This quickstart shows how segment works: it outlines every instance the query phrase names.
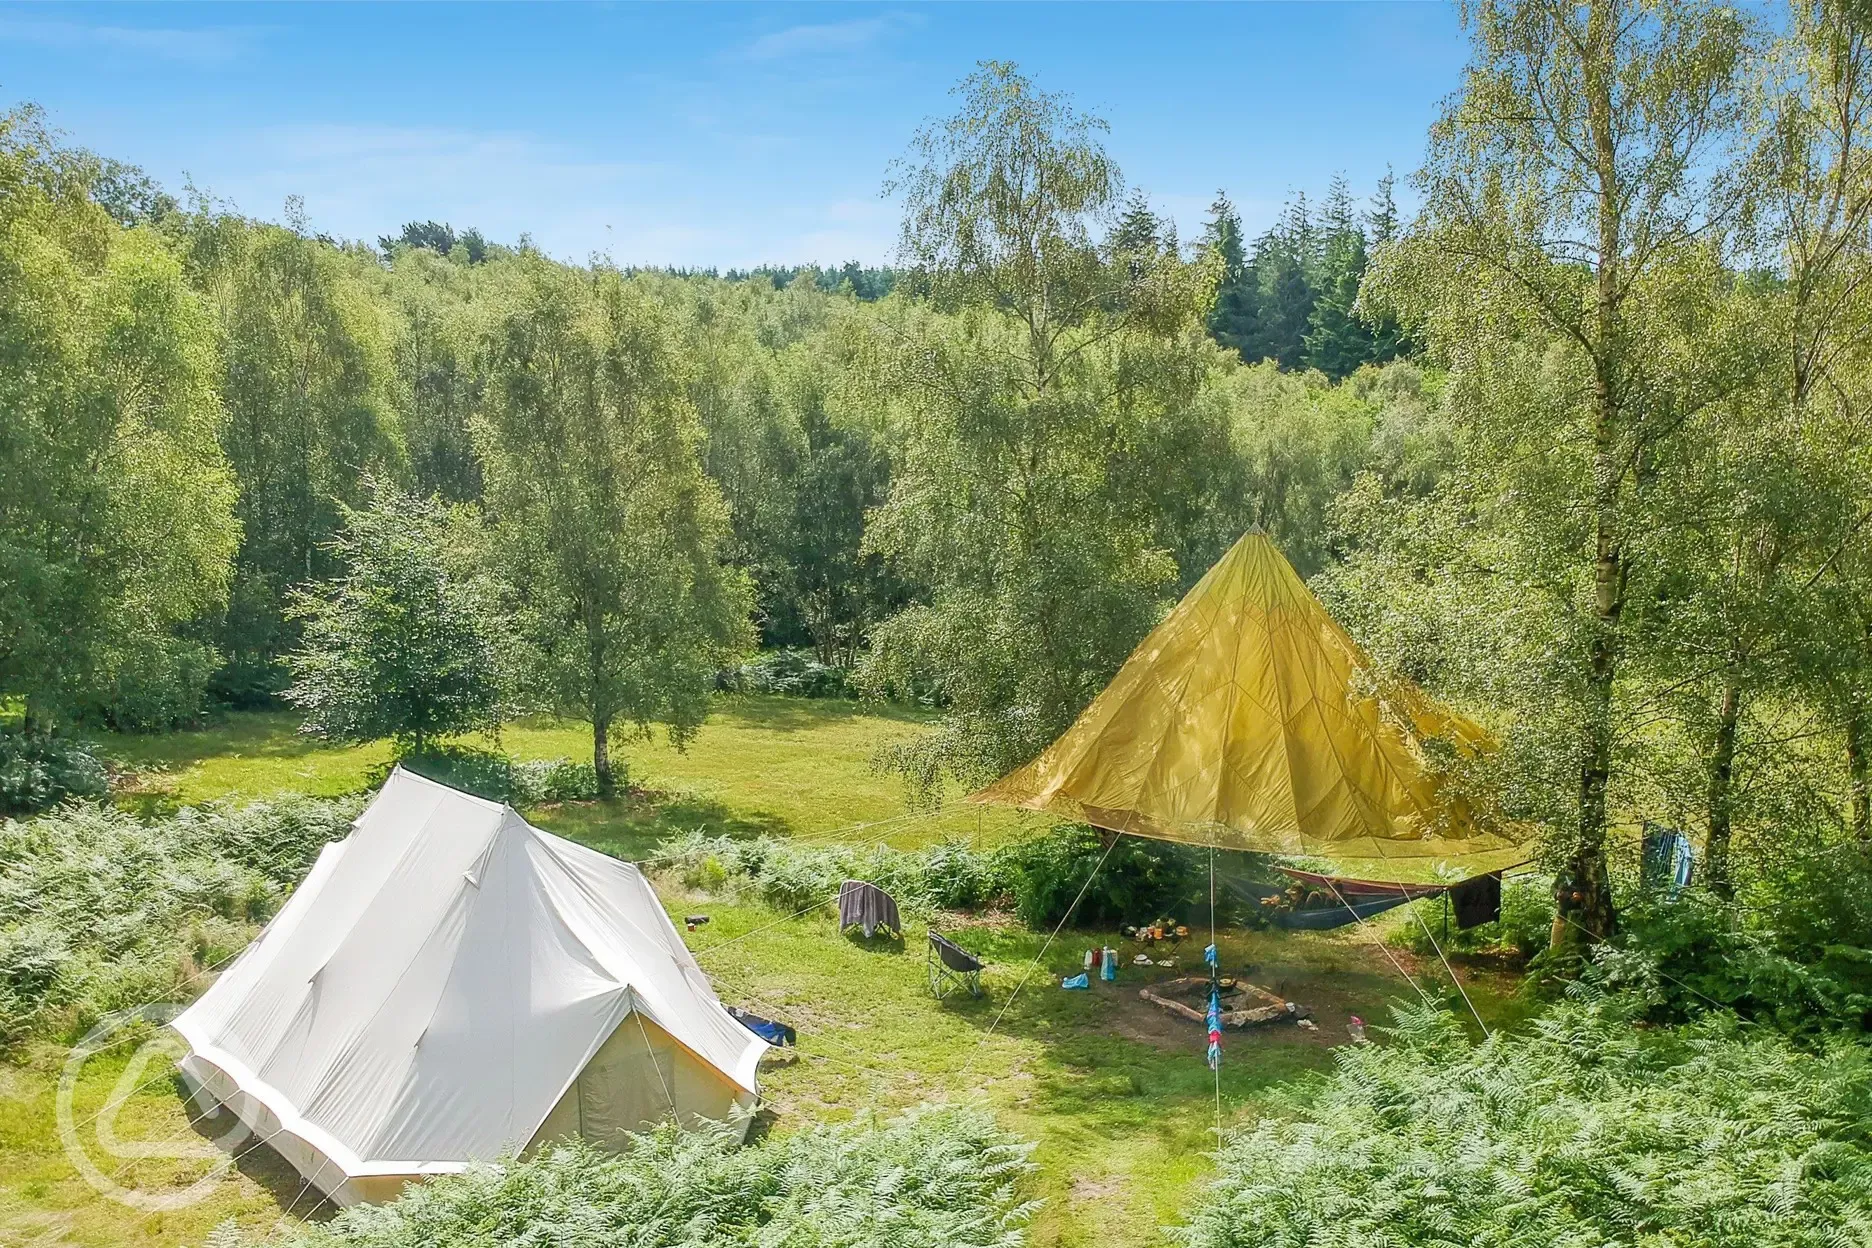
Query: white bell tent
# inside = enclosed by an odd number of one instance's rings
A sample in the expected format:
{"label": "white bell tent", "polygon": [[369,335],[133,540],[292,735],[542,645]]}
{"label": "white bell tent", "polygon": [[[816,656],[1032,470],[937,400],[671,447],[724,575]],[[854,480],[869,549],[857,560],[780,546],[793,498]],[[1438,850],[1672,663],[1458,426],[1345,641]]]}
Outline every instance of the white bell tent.
{"label": "white bell tent", "polygon": [[407,1182],[573,1135],[602,1145],[663,1120],[730,1119],[757,1099],[756,1067],[767,1045],[729,1016],[638,868],[532,827],[514,811],[398,769],[344,839],[325,848],[307,878],[252,945],[174,1025],[191,1048],[182,1068],[203,1094],[224,1104],[340,1205],[394,1197]]}

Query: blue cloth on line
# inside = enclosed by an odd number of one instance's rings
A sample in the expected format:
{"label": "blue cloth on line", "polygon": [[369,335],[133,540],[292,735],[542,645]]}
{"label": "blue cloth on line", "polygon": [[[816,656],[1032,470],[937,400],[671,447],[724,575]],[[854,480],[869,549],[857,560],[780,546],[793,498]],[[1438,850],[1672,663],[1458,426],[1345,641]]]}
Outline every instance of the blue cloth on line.
{"label": "blue cloth on line", "polygon": [[1641,886],[1648,891],[1663,891],[1672,899],[1692,881],[1697,853],[1689,837],[1682,831],[1661,825],[1647,822],[1644,828],[1641,856]]}

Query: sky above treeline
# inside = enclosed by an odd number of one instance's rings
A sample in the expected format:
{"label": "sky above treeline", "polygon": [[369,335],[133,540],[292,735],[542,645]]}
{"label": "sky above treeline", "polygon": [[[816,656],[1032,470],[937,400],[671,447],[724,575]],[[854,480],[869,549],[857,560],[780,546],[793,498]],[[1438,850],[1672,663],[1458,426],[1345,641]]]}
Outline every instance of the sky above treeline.
{"label": "sky above treeline", "polygon": [[1451,4],[1396,3],[792,5],[788,4],[0,5],[0,107],[36,101],[70,142],[143,167],[177,193],[187,182],[249,215],[278,220],[287,196],[301,195],[312,230],[370,241],[412,219],[438,219],[510,243],[524,232],[547,253],[574,261],[602,255],[620,264],[708,266],[889,261],[896,237],[897,207],[880,194],[887,171],[923,121],[950,109],[949,91],[981,59],[1005,59],[1111,124],[1108,146],[1133,185],[1194,239],[1218,187],[1234,198],[1250,235],[1266,227],[1295,190],[1317,197],[1339,171],[1362,198],[1392,166],[1404,201],[1439,102],[1456,88],[1466,44]]}

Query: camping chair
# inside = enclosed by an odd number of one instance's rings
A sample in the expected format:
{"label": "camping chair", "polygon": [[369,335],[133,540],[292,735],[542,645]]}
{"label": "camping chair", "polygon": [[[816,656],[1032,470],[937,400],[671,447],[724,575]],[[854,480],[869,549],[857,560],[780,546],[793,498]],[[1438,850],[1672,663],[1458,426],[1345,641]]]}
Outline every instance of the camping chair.
{"label": "camping chair", "polygon": [[928,975],[933,996],[940,1001],[959,985],[966,988],[972,997],[981,997],[980,975],[984,965],[980,960],[937,932],[928,932]]}

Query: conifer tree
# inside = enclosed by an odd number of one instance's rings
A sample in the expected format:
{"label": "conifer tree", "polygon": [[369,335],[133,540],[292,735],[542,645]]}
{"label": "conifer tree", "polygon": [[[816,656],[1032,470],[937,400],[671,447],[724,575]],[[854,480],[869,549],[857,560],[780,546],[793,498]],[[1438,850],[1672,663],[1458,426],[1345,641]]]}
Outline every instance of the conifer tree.
{"label": "conifer tree", "polygon": [[1221,345],[1241,352],[1254,334],[1258,302],[1255,272],[1249,266],[1243,242],[1241,221],[1235,208],[1224,192],[1219,190],[1211,208],[1211,217],[1203,237],[1203,249],[1217,258],[1220,272],[1214,303],[1207,317],[1207,332]]}

